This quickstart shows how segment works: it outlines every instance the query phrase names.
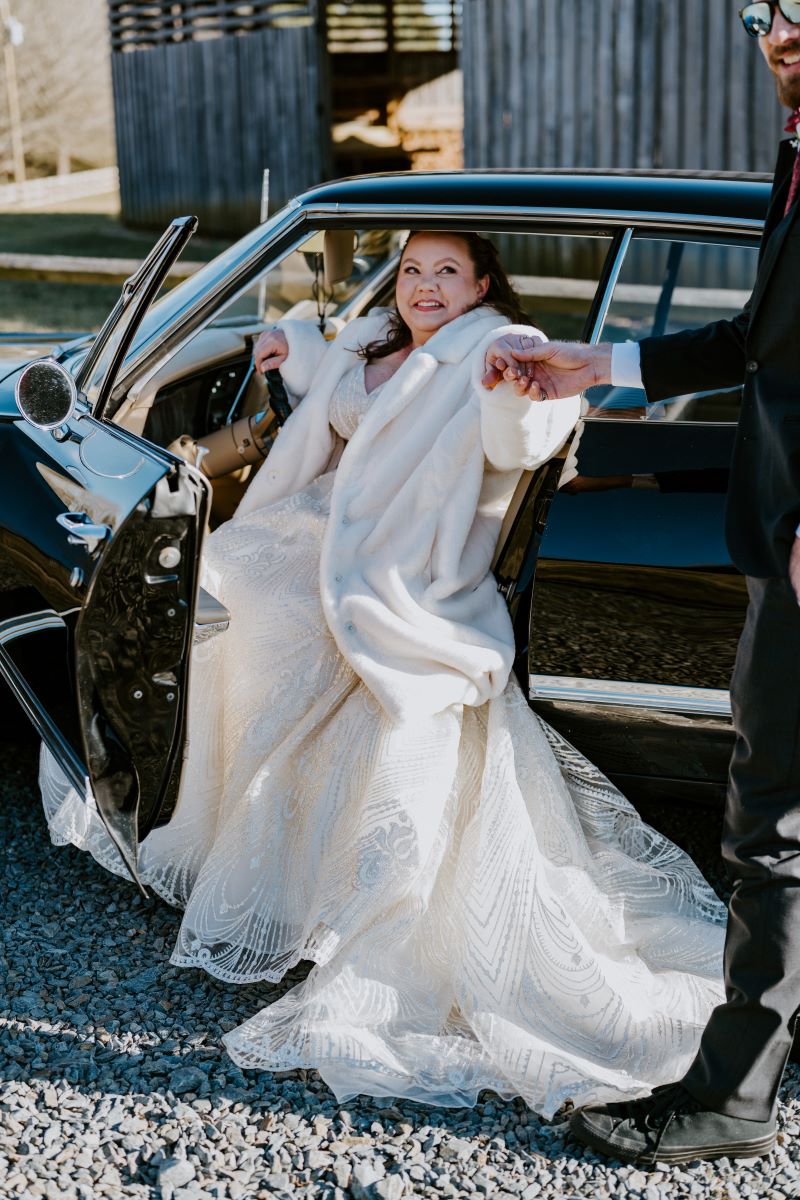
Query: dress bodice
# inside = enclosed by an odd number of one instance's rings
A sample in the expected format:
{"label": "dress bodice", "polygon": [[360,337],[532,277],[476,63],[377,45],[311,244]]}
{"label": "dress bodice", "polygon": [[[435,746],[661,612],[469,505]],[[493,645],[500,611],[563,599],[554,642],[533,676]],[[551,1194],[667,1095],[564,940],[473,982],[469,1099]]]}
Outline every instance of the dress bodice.
{"label": "dress bodice", "polygon": [[366,361],[359,359],[357,363],[344,374],[331,396],[329,408],[329,422],[336,433],[346,440],[351,438],[385,384],[381,384],[368,393],[366,389],[365,376]]}

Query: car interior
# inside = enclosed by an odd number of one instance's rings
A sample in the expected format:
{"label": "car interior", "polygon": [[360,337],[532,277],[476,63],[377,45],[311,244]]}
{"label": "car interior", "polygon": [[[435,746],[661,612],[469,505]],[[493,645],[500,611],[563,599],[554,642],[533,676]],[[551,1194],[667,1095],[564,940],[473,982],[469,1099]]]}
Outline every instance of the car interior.
{"label": "car interior", "polygon": [[[211,528],[230,518],[255,475],[290,408],[276,371],[267,379],[253,371],[252,346],[260,333],[282,317],[314,321],[330,340],[344,324],[372,308],[392,304],[395,271],[408,229],[373,228],[359,230],[332,228],[308,236],[199,331],[116,412],[114,421],[196,464],[212,481]],[[736,313],[746,300],[755,268],[756,250],[749,246],[648,235],[631,241],[604,326],[604,338],[615,341],[663,333]],[[504,231],[492,235],[529,318],[551,338],[581,339],[611,241],[607,236]],[[647,407],[642,390],[605,387],[588,390],[585,416],[589,419],[668,421],[736,421],[741,390],[684,396]]]}
{"label": "car interior", "polygon": [[[213,494],[210,522],[212,528],[231,516],[266,455],[283,417],[280,378],[265,379],[252,369],[252,347],[259,334],[282,317],[313,321],[330,340],[345,323],[374,308],[393,304],[395,268],[408,230],[387,229],[353,230],[330,229],[307,238],[187,342],[114,415],[115,422],[196,464],[210,478]],[[609,238],[503,233],[495,238],[503,261],[515,265],[511,278],[533,323],[552,336],[580,338],[610,242]]]}

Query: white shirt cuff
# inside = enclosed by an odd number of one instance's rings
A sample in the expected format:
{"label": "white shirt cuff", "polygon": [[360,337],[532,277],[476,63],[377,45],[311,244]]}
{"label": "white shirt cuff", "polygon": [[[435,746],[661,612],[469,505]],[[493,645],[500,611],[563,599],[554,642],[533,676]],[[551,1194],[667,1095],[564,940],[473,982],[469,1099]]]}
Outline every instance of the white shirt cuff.
{"label": "white shirt cuff", "polygon": [[615,343],[612,347],[611,370],[611,386],[642,389],[644,385],[642,381],[639,343],[632,341],[627,341],[622,343]]}

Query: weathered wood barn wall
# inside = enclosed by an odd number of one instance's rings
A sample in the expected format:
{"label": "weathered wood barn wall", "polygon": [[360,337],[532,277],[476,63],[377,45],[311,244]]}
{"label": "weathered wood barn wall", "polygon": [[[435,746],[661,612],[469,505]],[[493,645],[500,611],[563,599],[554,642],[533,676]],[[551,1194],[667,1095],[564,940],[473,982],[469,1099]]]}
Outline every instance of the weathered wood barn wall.
{"label": "weathered wood barn wall", "polygon": [[465,165],[476,167],[513,167],[654,168],[747,171],[771,171],[783,122],[771,78],[755,42],[745,35],[732,0],[517,0],[465,0],[462,17],[465,124]]}
{"label": "weathered wood barn wall", "polygon": [[275,209],[293,195],[330,174],[330,118],[317,0],[254,0],[246,6],[234,0],[196,0],[192,2],[109,0],[113,82],[122,214],[128,224],[149,226],[165,223],[175,214],[197,213],[202,232],[237,233],[259,221],[262,169],[270,168],[270,208]]}

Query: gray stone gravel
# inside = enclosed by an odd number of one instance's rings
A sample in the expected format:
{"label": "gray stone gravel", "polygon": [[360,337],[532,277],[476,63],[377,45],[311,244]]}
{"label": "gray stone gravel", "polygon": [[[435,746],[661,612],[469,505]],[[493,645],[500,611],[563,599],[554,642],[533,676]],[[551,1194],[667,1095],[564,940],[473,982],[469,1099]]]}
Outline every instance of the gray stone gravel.
{"label": "gray stone gravel", "polygon": [[[160,902],[144,902],[125,884],[73,849],[50,847],[35,787],[35,748],[26,737],[0,747],[0,1197],[43,1197],[49,1200],[124,1196],[145,1200],[264,1200],[268,1197],[305,1196],[329,1200],[398,1200],[405,1196],[517,1200],[563,1200],[607,1198],[743,1200],[800,1197],[800,1070],[790,1069],[782,1089],[780,1146],[772,1156],[752,1163],[722,1162],[645,1172],[587,1154],[567,1140],[565,1122],[544,1123],[518,1102],[507,1104],[486,1092],[474,1110],[447,1110],[361,1099],[341,1108],[314,1072],[242,1074],[220,1050],[220,1036],[282,990],[268,985],[240,988],[168,965],[179,916]],[[674,835],[689,828],[692,850],[715,878],[718,818],[662,809],[647,814]]]}

